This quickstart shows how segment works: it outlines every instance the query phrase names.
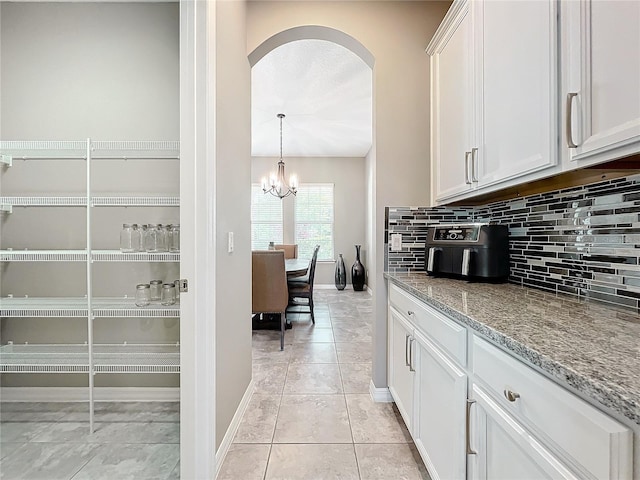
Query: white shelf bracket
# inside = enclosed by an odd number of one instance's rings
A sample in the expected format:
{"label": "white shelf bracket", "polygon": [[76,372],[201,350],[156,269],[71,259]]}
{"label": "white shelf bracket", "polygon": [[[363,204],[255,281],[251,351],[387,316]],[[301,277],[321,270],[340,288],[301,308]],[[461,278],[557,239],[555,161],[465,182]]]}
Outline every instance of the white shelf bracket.
{"label": "white shelf bracket", "polygon": [[4,164],[10,167],[12,166],[12,156],[7,154],[4,154],[0,155],[0,163]]}
{"label": "white shelf bracket", "polygon": [[13,211],[13,206],[9,204],[0,204],[0,212],[3,212],[11,214]]}

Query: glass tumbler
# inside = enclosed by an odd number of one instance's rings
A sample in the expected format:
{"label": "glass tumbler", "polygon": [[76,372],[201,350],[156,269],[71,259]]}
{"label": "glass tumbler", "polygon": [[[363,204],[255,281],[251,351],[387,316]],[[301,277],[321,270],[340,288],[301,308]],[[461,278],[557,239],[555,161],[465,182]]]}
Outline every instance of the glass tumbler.
{"label": "glass tumbler", "polygon": [[138,284],[136,287],[135,304],[140,307],[146,306],[150,304],[151,297],[150,290],[150,284]]}
{"label": "glass tumbler", "polygon": [[150,282],[150,299],[154,301],[157,300],[161,300],[162,283],[164,283],[160,280],[153,280],[151,281]]}
{"label": "glass tumbler", "polygon": [[124,253],[130,253],[134,251],[132,240],[132,226],[129,224],[123,224],[123,227],[120,233],[120,251]]}
{"label": "glass tumbler", "polygon": [[176,303],[176,298],[175,285],[171,283],[166,283],[162,285],[161,304],[167,306],[172,305]]}

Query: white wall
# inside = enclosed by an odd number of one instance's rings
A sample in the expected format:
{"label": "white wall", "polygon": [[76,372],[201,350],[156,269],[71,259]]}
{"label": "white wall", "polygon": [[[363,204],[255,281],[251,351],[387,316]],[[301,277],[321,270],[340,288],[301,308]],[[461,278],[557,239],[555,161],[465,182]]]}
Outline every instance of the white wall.
{"label": "white wall", "polygon": [[373,73],[374,91],[374,134],[376,146],[371,165],[374,182],[372,205],[374,216],[369,219],[373,241],[370,246],[371,254],[367,257],[370,273],[367,281],[374,291],[374,349],[373,382],[378,387],[386,387],[386,289],[383,277],[384,233],[384,207],[391,205],[424,205],[429,203],[429,109],[429,62],[424,50],[448,8],[450,2],[388,2],[384,1],[324,2],[275,2],[261,1],[249,2],[247,21],[247,53],[251,52],[268,38],[286,29],[304,25],[320,25],[338,29],[352,36],[366,47],[376,59]]}
{"label": "white wall", "polygon": [[[250,68],[245,49],[245,2],[233,1],[218,1],[217,5],[216,60],[216,179],[215,206],[216,244],[216,357],[216,448],[219,447],[252,377],[251,346],[251,285],[250,206],[251,164],[250,150],[251,138],[250,115]],[[235,249],[233,253],[227,253],[227,238],[229,231],[234,233]]]}
{"label": "white wall", "polygon": [[[351,283],[351,266],[355,260],[355,244],[362,244],[361,261],[367,268],[366,257],[367,257],[365,227],[366,220],[365,205],[366,190],[365,185],[366,176],[365,169],[365,162],[364,158],[314,157],[284,157],[286,175],[296,173],[300,183],[334,183],[334,260],[342,253],[347,269],[348,283]],[[275,171],[278,159],[274,157],[252,157],[252,183],[260,183],[262,177],[267,176],[271,171]],[[335,261],[318,261],[315,280],[315,285],[334,285]],[[288,197],[283,200],[283,212],[285,227],[285,243],[294,243],[293,233],[294,197]]]}
{"label": "white wall", "polygon": [[[4,140],[82,140],[88,137],[100,140],[179,140],[179,12],[177,4],[73,3],[18,3],[2,2],[0,32],[0,137]],[[13,214],[0,216],[2,248],[81,249],[85,247],[85,208],[16,208]],[[85,264],[45,263],[3,263],[0,286],[2,294],[41,296],[62,295],[81,296],[86,293]],[[12,167],[1,169],[0,180],[3,194],[84,193],[85,164],[81,161],[18,161]],[[179,161],[170,161],[152,166],[147,162],[106,161],[94,164],[92,188],[101,192],[179,193]],[[83,342],[86,338],[86,319],[2,319],[0,341],[46,343]],[[179,276],[178,265],[160,264],[94,264],[94,293],[98,296],[134,295],[136,283],[156,278],[175,280]],[[179,208],[110,208],[93,210],[95,248],[118,249],[121,223],[179,223]],[[179,339],[178,319],[97,319],[94,323],[97,342],[173,342]],[[87,385],[86,375],[2,375],[3,386],[55,385],[60,386]],[[98,375],[95,386],[178,386],[178,375],[123,376]]]}

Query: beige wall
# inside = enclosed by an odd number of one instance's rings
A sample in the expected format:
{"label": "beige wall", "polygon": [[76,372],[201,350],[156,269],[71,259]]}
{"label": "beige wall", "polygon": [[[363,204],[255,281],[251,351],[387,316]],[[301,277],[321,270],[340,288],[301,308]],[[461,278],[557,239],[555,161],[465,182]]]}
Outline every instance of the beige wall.
{"label": "beige wall", "polygon": [[[348,273],[348,283],[351,283],[350,267],[355,260],[355,244],[365,245],[365,226],[366,222],[365,205],[366,188],[365,190],[365,160],[361,158],[315,157],[298,158],[294,157],[285,157],[286,174],[297,173],[300,183],[334,183],[334,260],[342,253]],[[252,157],[252,183],[260,183],[262,177],[275,170],[278,158],[260,157]],[[318,261],[314,284],[334,286],[335,261]],[[283,198],[283,212],[285,227],[285,243],[293,243],[294,197]],[[361,259],[366,268],[366,251],[364,246],[361,255]],[[286,238],[288,231],[291,236]]]}
{"label": "beige wall", "polygon": [[386,386],[386,290],[383,275],[384,207],[390,205],[426,205],[429,201],[429,109],[429,62],[424,50],[448,8],[450,2],[387,2],[383,1],[323,2],[274,2],[262,1],[249,2],[247,21],[247,53],[251,52],[271,36],[289,28],[305,25],[319,25],[338,29],[352,36],[366,47],[376,59],[373,71],[374,93],[374,119],[375,155],[370,154],[371,170],[368,175],[373,181],[371,205],[373,213],[366,228],[371,231],[372,242],[369,246],[368,264],[371,270],[368,281],[375,295],[374,350],[373,381],[378,388]]}
{"label": "beige wall", "polygon": [[[217,5],[216,108],[216,190],[215,194],[216,214],[216,319],[216,448],[218,448],[251,380],[252,373],[251,350],[251,302],[250,201],[251,166],[250,149],[250,68],[245,49],[245,2],[231,1],[218,1]],[[229,231],[234,233],[235,252],[227,253],[227,238]]]}
{"label": "beige wall", "polygon": [[[22,3],[2,2],[0,33],[0,137],[4,140],[82,140],[88,137],[98,140],[179,140],[179,9],[177,3]],[[86,212],[84,208],[16,208],[13,214],[0,216],[0,236],[3,248],[58,249],[84,249],[86,244]],[[2,263],[0,289],[1,295],[62,296],[83,296],[86,292],[86,266],[82,263]],[[13,167],[0,169],[0,186],[3,195],[72,193],[85,194],[86,167],[83,161],[15,161]],[[128,161],[102,161],[93,163],[92,188],[99,192],[179,193],[179,161],[157,163]],[[156,278],[172,281],[180,277],[178,264],[94,263],[93,287],[95,296],[135,295],[135,285]],[[81,343],[86,340],[86,319],[2,319],[0,342]],[[93,208],[93,249],[118,249],[121,223],[180,223],[179,208],[136,208]],[[95,342],[174,342],[180,339],[178,319],[95,319]],[[66,386],[87,385],[87,375],[2,375],[2,386]],[[179,386],[178,375],[97,375],[96,386]]]}

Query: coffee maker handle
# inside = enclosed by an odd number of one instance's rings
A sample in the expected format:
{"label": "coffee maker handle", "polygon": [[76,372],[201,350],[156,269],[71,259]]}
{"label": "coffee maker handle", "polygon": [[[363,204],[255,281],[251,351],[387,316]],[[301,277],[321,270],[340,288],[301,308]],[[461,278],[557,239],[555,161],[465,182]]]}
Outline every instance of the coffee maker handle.
{"label": "coffee maker handle", "polygon": [[436,261],[436,256],[437,252],[441,250],[441,249],[434,247],[430,247],[428,252],[427,267],[427,272],[432,273],[430,272],[434,272],[434,269]]}
{"label": "coffee maker handle", "polygon": [[466,248],[463,250],[462,263],[461,274],[464,276],[469,276],[472,252],[471,248]]}

